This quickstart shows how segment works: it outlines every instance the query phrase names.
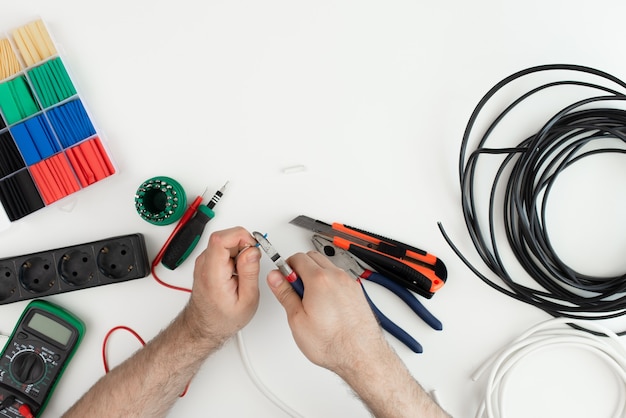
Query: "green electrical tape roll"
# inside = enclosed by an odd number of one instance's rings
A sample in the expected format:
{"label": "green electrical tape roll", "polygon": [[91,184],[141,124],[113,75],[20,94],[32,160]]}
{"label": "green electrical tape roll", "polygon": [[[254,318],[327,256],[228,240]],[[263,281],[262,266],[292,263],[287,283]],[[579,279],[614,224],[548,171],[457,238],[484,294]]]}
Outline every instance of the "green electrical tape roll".
{"label": "green electrical tape roll", "polygon": [[186,205],[187,201],[185,192],[181,185],[175,180],[169,177],[159,176],[147,180],[139,186],[135,195],[135,206],[138,213],[143,219],[150,223],[157,225],[168,225],[177,221],[182,217],[186,209]]}

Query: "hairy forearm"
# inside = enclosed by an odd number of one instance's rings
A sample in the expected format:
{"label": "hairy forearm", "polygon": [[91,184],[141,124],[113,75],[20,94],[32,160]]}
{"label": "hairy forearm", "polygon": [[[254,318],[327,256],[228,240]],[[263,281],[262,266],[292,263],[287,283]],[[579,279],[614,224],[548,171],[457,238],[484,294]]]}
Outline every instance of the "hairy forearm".
{"label": "hairy forearm", "polygon": [[424,390],[418,382],[413,378],[400,359],[390,346],[385,341],[379,349],[359,358],[355,358],[348,368],[337,370],[337,374],[344,379],[367,406],[376,418],[406,418],[410,417],[431,418],[442,418],[449,417]]}
{"label": "hairy forearm", "polygon": [[171,324],[141,350],[137,351],[133,356],[99,380],[64,416],[65,418],[82,417],[118,416],[131,417],[156,417],[165,416],[176,400],[184,391],[186,386],[208,356],[222,345],[226,338],[217,336],[213,338],[199,337],[199,333],[194,328],[194,322],[189,320],[192,311],[187,306]]}

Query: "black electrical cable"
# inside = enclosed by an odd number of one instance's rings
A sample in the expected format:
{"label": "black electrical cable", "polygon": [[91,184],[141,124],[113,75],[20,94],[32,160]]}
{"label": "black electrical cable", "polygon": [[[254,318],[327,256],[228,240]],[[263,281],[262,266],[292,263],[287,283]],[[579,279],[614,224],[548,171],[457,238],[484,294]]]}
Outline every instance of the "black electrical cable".
{"label": "black electrical cable", "polygon": [[[493,280],[473,265],[454,244],[439,222],[439,228],[447,242],[470,270],[491,287],[511,297],[539,308],[556,317],[599,320],[618,317],[626,313],[626,274],[608,277],[597,277],[579,273],[559,258],[552,245],[546,226],[546,203],[555,181],[564,170],[586,157],[603,154],[626,154],[626,111],[613,105],[620,103],[626,107],[626,83],[608,73],[580,65],[554,64],[528,68],[504,78],[485,94],[472,113],[463,136],[459,159],[459,174],[463,215],[468,232],[476,250],[485,264],[500,280]],[[596,94],[566,106],[549,119],[536,133],[522,140],[517,145],[499,148],[486,146],[487,141],[503,120],[524,101],[540,93],[544,94],[559,86],[583,88]],[[517,80],[535,74],[555,71],[584,75],[602,83],[571,80],[552,81],[532,89],[521,95],[496,116],[480,137],[475,148],[470,149],[470,141],[474,136],[475,124],[486,106],[501,89]],[[478,183],[475,176],[485,155],[500,155],[502,160],[494,175],[490,190],[487,214],[480,214],[476,204]],[[503,259],[502,232],[506,235],[508,246],[521,266],[539,286],[529,287],[520,283],[513,278]],[[500,224],[497,219],[498,209],[503,210]]]}

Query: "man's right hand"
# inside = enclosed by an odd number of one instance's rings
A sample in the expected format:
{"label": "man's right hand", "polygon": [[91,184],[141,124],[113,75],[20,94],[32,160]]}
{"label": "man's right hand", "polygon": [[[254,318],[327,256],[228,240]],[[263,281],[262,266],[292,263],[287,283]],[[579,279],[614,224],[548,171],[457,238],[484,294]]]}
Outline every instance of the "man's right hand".
{"label": "man's right hand", "polygon": [[286,261],[298,273],[304,284],[304,296],[302,301],[278,270],[269,272],[267,279],[269,286],[286,311],[290,327],[297,345],[309,360],[316,364],[342,375],[357,365],[359,356],[365,356],[382,346],[386,346],[382,332],[370,308],[360,284],[320,253],[316,252],[295,254]]}
{"label": "man's right hand", "polygon": [[381,329],[366,299],[360,284],[319,252],[310,252],[306,254],[298,253],[286,260],[304,283],[304,294],[302,300],[277,269],[268,274],[267,281],[274,294],[286,310],[290,327],[297,345],[309,360],[336,373],[350,385],[373,414],[379,418],[407,418],[411,417],[434,418],[449,417],[428,395],[413,377],[383,336]]}

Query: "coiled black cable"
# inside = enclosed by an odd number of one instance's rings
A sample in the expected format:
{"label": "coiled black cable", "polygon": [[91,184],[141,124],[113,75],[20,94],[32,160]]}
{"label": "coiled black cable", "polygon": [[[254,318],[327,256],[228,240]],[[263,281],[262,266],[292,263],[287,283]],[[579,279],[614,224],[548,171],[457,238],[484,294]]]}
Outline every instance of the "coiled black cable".
{"label": "coiled black cable", "polygon": [[[551,189],[559,175],[567,168],[584,158],[600,154],[626,154],[626,111],[614,105],[621,104],[626,105],[626,83],[607,73],[588,67],[576,65],[555,64],[528,68],[506,77],[489,90],[474,109],[464,132],[459,156],[459,174],[463,215],[468,232],[476,250],[485,264],[500,280],[492,280],[473,266],[454,244],[439,222],[439,228],[449,245],[467,266],[488,285],[509,296],[542,309],[553,316],[577,319],[606,319],[618,317],[626,313],[626,274],[608,277],[595,277],[577,272],[560,259],[553,248],[546,227],[546,203]],[[487,140],[510,112],[531,97],[559,86],[581,87],[595,93],[560,110],[535,133],[511,147],[486,147]],[[536,74],[556,71],[582,75],[602,83],[571,80],[553,81],[542,84],[521,95],[499,113],[479,138],[476,148],[470,149],[470,139],[475,137],[474,131],[477,120],[487,104],[502,88],[519,79]],[[501,155],[503,160],[495,172],[489,195],[487,223],[482,222],[476,203],[478,182],[476,178],[480,163],[485,155]],[[495,231],[503,227],[510,249],[519,263],[538,286],[529,287],[515,280],[503,260],[502,234]],[[496,219],[499,209],[503,211],[501,225]]]}

